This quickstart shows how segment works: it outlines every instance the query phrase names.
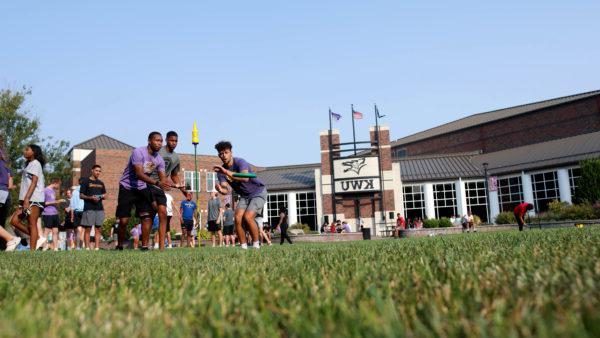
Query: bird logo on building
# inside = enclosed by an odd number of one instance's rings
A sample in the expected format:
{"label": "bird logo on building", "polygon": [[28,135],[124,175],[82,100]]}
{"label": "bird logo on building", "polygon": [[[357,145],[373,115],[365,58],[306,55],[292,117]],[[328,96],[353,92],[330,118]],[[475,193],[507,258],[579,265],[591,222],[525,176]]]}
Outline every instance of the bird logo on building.
{"label": "bird logo on building", "polygon": [[353,160],[350,161],[342,162],[342,165],[348,167],[344,169],[344,173],[349,172],[347,171],[352,171],[359,175],[362,168],[368,164],[364,163],[367,161],[366,160],[365,158],[362,158]]}

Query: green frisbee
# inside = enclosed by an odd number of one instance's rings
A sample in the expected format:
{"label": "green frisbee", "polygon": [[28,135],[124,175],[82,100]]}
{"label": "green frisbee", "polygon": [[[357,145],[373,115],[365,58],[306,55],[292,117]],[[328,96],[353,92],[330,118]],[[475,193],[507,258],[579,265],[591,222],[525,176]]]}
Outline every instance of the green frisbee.
{"label": "green frisbee", "polygon": [[254,173],[235,173],[231,176],[235,177],[240,178],[255,178],[258,176]]}

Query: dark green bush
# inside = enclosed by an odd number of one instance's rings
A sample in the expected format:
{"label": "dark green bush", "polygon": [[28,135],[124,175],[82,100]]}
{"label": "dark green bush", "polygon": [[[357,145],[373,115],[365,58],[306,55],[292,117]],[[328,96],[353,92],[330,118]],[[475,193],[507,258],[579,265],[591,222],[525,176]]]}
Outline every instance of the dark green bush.
{"label": "dark green bush", "polygon": [[516,220],[513,212],[502,212],[496,216],[495,221],[496,224],[515,224],[516,222]]}
{"label": "dark green bush", "polygon": [[578,203],[594,203],[600,200],[600,159],[588,159],[580,162],[581,176],[578,181],[577,185],[575,201]]}
{"label": "dark green bush", "polygon": [[426,228],[438,228],[439,226],[439,220],[437,219],[427,219],[423,221],[423,227]]}
{"label": "dark green bush", "polygon": [[439,224],[438,226],[442,228],[448,227],[452,227],[453,225],[450,219],[445,217],[441,217],[443,218],[439,219]]}

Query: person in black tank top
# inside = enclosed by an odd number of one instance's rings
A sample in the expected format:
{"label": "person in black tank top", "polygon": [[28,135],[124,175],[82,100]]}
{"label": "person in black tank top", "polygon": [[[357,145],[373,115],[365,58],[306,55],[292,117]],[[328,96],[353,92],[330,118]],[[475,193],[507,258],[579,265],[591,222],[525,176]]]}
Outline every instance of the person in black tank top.
{"label": "person in black tank top", "polygon": [[289,227],[288,223],[288,219],[287,210],[284,205],[285,204],[280,204],[279,207],[279,214],[280,218],[277,227],[280,228],[281,234],[281,241],[280,245],[283,245],[285,240],[286,240],[291,244],[293,244],[287,232],[288,227]]}

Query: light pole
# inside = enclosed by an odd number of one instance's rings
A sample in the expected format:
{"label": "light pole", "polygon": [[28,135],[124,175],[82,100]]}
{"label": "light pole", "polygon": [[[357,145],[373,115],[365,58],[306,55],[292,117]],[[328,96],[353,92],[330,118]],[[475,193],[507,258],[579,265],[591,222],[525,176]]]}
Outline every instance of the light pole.
{"label": "light pole", "polygon": [[488,167],[489,165],[486,161],[482,164],[484,168],[485,181],[486,201],[486,203],[487,223],[491,223],[490,216],[490,205],[489,190],[488,183],[489,185],[488,172]]}
{"label": "light pole", "polygon": [[198,195],[199,189],[198,175],[197,154],[197,146],[199,142],[198,136],[198,132],[196,123],[195,121],[193,125],[192,136],[192,142],[194,146],[194,160],[195,166],[194,177],[196,192],[196,205],[199,206],[199,193]]}

